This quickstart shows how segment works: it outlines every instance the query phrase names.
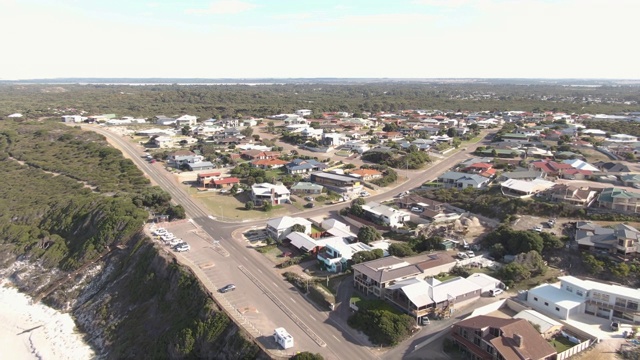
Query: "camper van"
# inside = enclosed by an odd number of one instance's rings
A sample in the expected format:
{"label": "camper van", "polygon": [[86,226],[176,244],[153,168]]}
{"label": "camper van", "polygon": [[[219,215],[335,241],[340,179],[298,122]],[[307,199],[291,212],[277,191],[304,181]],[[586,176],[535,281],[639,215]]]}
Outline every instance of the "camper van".
{"label": "camper van", "polygon": [[292,336],[283,328],[276,328],[273,335],[276,342],[277,343],[284,349],[286,349],[290,348],[294,346],[294,341]]}

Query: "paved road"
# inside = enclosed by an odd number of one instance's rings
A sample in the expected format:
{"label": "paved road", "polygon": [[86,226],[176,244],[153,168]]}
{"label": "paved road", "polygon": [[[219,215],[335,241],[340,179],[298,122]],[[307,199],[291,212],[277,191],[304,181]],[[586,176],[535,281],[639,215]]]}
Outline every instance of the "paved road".
{"label": "paved road", "polygon": [[[97,126],[83,126],[84,128],[102,134],[123,151],[127,153],[136,165],[155,183],[171,194],[172,201],[183,206],[189,218],[213,238],[219,241],[230,256],[225,257],[214,251],[206,251],[208,245],[203,243],[196,247],[202,250],[181,255],[182,259],[191,266],[199,277],[204,276],[203,282],[219,281],[216,287],[224,286],[223,281],[231,281],[243,285],[228,296],[233,301],[242,302],[248,308],[254,308],[264,315],[256,320],[258,332],[267,339],[272,329],[283,324],[294,337],[297,344],[294,349],[298,351],[308,351],[321,353],[328,359],[359,359],[380,358],[376,349],[368,346],[353,335],[354,331],[345,327],[344,322],[337,319],[329,312],[320,312],[310,303],[306,301],[278,274],[273,271],[273,264],[255,251],[248,249],[247,245],[237,237],[232,236],[236,230],[252,226],[264,227],[264,220],[246,221],[239,223],[226,223],[210,218],[205,208],[188,195],[170,174],[159,164],[151,164],[143,159],[143,149],[131,143],[128,139]],[[426,170],[414,172],[408,181],[385,193],[369,197],[368,200],[380,201],[390,198],[396,193],[412,189],[427,181],[434,179],[453,165],[470,156],[466,152],[459,152],[436,163]],[[308,217],[321,216],[348,206],[347,202],[310,210],[300,211],[294,215]],[[207,268],[209,263],[215,264],[205,275],[202,269]],[[479,144],[467,146],[467,151],[472,152]],[[270,341],[258,338],[264,344]]]}

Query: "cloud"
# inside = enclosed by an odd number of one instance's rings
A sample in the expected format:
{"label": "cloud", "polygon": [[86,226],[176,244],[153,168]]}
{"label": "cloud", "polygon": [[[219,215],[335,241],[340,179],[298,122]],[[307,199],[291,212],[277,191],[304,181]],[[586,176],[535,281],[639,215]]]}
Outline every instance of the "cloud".
{"label": "cloud", "polygon": [[418,5],[432,6],[436,7],[451,8],[455,8],[467,5],[472,4],[472,0],[415,0],[411,3]]}
{"label": "cloud", "polygon": [[250,3],[238,0],[221,0],[212,2],[207,8],[193,9],[186,9],[184,13],[191,14],[217,15],[224,14],[235,14],[243,12],[249,11],[257,7],[257,5]]}

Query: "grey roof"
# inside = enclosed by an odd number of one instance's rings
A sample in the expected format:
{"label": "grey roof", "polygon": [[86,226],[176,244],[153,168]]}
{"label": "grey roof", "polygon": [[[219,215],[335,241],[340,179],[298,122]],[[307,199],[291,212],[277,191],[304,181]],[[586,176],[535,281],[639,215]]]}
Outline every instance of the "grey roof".
{"label": "grey roof", "polygon": [[538,178],[542,178],[543,176],[543,172],[539,171],[516,171],[514,172],[506,172],[501,174],[502,177],[509,179],[519,179]]}
{"label": "grey roof", "polygon": [[208,167],[210,167],[212,168],[216,166],[212,163],[207,161],[201,161],[203,162],[189,163],[188,166],[192,169]]}
{"label": "grey roof", "polygon": [[321,185],[309,182],[298,182],[291,187],[291,190],[295,190],[314,189],[323,189],[323,186]]}

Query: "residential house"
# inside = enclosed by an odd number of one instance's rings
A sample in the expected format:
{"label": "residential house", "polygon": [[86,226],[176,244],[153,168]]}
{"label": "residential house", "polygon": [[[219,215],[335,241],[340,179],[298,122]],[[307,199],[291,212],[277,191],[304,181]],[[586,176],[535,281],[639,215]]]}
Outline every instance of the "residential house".
{"label": "residential house", "polygon": [[580,221],[576,223],[576,227],[574,239],[581,250],[590,250],[605,251],[612,254],[629,255],[633,255],[640,254],[640,231],[633,227],[625,224],[619,224],[611,228],[603,227],[593,223]]}
{"label": "residential house", "polygon": [[451,332],[451,338],[462,350],[464,358],[483,360],[508,359],[547,360],[556,360],[557,352],[538,332],[526,319],[508,319],[482,315],[456,322],[453,326]]}
{"label": "residential house", "polygon": [[494,169],[492,164],[484,162],[477,162],[479,163],[474,163],[462,169],[463,172],[468,173],[477,174],[484,177],[489,178],[496,174],[496,169]]}
{"label": "residential house", "polygon": [[526,143],[530,142],[531,136],[526,134],[508,133],[501,135],[502,141],[507,142],[522,143]]}
{"label": "residential house", "polygon": [[324,145],[336,147],[340,146],[346,143],[348,139],[347,137],[340,133],[323,133],[322,136],[322,142]]}
{"label": "residential house", "polygon": [[549,189],[556,185],[554,182],[541,179],[535,179],[531,181],[518,180],[514,179],[510,179],[501,183],[501,191],[504,196],[514,197],[527,198],[544,191]]}
{"label": "residential house", "polygon": [[250,196],[252,201],[257,205],[264,203],[269,203],[272,205],[276,205],[290,202],[290,192],[285,186],[280,183],[275,185],[270,183],[261,183],[259,184],[255,184],[251,186],[251,192]]}
{"label": "residential house", "polygon": [[251,162],[251,165],[262,169],[273,169],[283,167],[289,162],[275,158],[270,159],[256,160]]}
{"label": "residential house", "polygon": [[63,115],[61,118],[62,122],[69,123],[80,123],[87,119],[79,115]]}
{"label": "residential house", "polygon": [[215,165],[212,163],[208,161],[197,161],[199,162],[187,163],[186,165],[190,172],[191,171],[198,171],[214,169]]}
{"label": "residential house", "polygon": [[635,213],[640,212],[640,193],[637,193],[613,187],[603,189],[597,200],[599,208],[605,208],[622,212]]}
{"label": "residential house", "polygon": [[640,188],[640,174],[626,174],[628,175],[623,175],[619,178],[625,186],[633,187],[636,188]]}
{"label": "residential house", "polygon": [[197,184],[202,185],[200,186],[206,187],[211,184],[212,180],[220,178],[221,174],[220,172],[202,172],[204,173],[199,173],[197,176]]}
{"label": "residential house", "polygon": [[316,171],[324,170],[328,166],[321,162],[311,159],[307,160],[301,159],[295,159],[286,165],[286,169],[289,174],[301,174],[310,173]]}
{"label": "residential house", "polygon": [[320,172],[313,172],[310,176],[311,182],[324,186],[334,191],[341,193],[353,194],[362,191],[363,187],[361,180],[355,177],[337,174]]}
{"label": "residential house", "polygon": [[358,177],[365,181],[368,181],[380,178],[384,175],[380,171],[373,169],[357,169],[359,170],[354,170],[349,173],[349,175]]}
{"label": "residential house", "polygon": [[380,223],[390,227],[395,228],[403,226],[405,222],[410,220],[410,214],[401,210],[395,209],[385,205],[375,202],[370,202],[361,206],[365,213],[365,218],[369,219],[376,223]]}
{"label": "residential house", "polygon": [[568,159],[563,161],[564,164],[568,164],[572,167],[576,169],[589,171],[594,172],[598,172],[599,170],[598,168],[579,159]]}
{"label": "residential house", "polygon": [[633,143],[638,142],[638,137],[625,134],[614,134],[616,135],[611,135],[611,137],[606,139],[607,142],[624,143]]}
{"label": "residential house", "polygon": [[631,172],[631,171],[628,165],[622,163],[616,162],[610,162],[601,161],[594,163],[594,166],[601,170],[600,171],[604,172],[623,173],[627,173]]}
{"label": "residential house", "polygon": [[521,311],[512,317],[515,319],[524,319],[533,324],[542,336],[544,339],[550,340],[555,335],[562,331],[563,325],[560,323],[544,315],[539,312],[534,310],[527,309]]}
{"label": "residential house", "polygon": [[176,124],[176,120],[175,118],[167,117],[163,115],[159,115],[155,117],[155,123],[158,125],[167,126],[171,126]]}
{"label": "residential house", "polygon": [[561,177],[564,171],[569,170],[574,168],[570,164],[564,163],[560,163],[550,160],[544,160],[542,161],[535,161],[531,163],[529,169],[532,171],[540,171],[545,173],[545,177]]}
{"label": "residential house", "polygon": [[362,242],[350,243],[347,239],[340,237],[331,237],[322,239],[324,247],[317,255],[317,260],[325,267],[327,271],[340,273],[348,269],[348,262],[356,252],[363,251],[371,251],[375,248]]}
{"label": "residential house", "polygon": [[322,138],[323,134],[323,129],[315,129],[311,127],[307,127],[302,129],[301,129],[299,133],[301,137],[307,140],[319,140]]}
{"label": "residential house", "polygon": [[183,115],[176,119],[175,118],[175,122],[176,126],[181,128],[185,126],[189,126],[192,127],[196,125],[197,123],[197,118],[196,116],[188,115]]}
{"label": "residential house", "polygon": [[204,159],[202,156],[197,155],[193,152],[189,150],[177,150],[167,156],[167,162],[171,165],[175,167],[179,167],[183,164],[200,161]]}
{"label": "residential house", "polygon": [[176,142],[174,138],[170,136],[158,136],[151,140],[151,142],[155,147],[162,148],[171,148],[175,146]]}
{"label": "residential house", "polygon": [[532,170],[530,171],[523,171],[505,172],[499,175],[499,181],[504,181],[512,179],[517,180],[530,181],[536,179],[545,179],[547,175],[545,172],[541,171]]}
{"label": "residential house", "polygon": [[316,184],[309,182],[298,182],[291,187],[290,190],[292,193],[301,195],[314,194],[321,194],[324,188],[322,185]]}
{"label": "residential house", "polygon": [[556,202],[568,203],[568,204],[579,207],[589,207],[595,200],[598,192],[588,187],[581,187],[565,184],[558,184],[545,192],[545,196],[550,200]]}
{"label": "residential house", "polygon": [[438,182],[442,184],[443,187],[448,188],[457,188],[462,189],[470,187],[472,188],[479,189],[484,187],[489,184],[491,180],[489,178],[474,174],[469,174],[458,172],[454,172],[450,171],[443,174],[438,177]]}
{"label": "residential house", "polygon": [[403,258],[391,256],[353,265],[352,267],[354,278],[354,287],[367,296],[371,295],[381,298],[385,298],[385,292],[388,287],[400,281],[408,279],[417,278],[423,279],[435,276],[442,272],[449,272],[456,264],[456,260],[445,252],[435,252],[437,253],[425,254]]}
{"label": "residential house", "polygon": [[302,218],[298,217],[294,217],[284,216],[285,217],[275,218],[268,221],[267,222],[265,230],[268,235],[273,239],[277,241],[281,241],[286,238],[288,234],[292,233],[292,227],[297,224],[304,226],[305,229],[304,234],[310,235],[312,228],[312,224],[309,220]]}
{"label": "residential house", "polygon": [[274,151],[267,151],[255,149],[250,149],[252,150],[246,150],[241,152],[241,156],[246,159],[251,160],[257,160],[274,159],[279,157],[280,156],[280,152]]}
{"label": "residential house", "polygon": [[302,117],[306,116],[310,116],[312,114],[312,110],[304,109],[300,109],[295,111],[295,114]]}
{"label": "residential house", "polygon": [[210,181],[210,184],[213,184],[215,188],[229,188],[240,183],[239,179],[235,177],[226,177],[224,178],[220,178],[214,179]]}
{"label": "residential house", "polygon": [[563,320],[567,320],[585,314],[614,321],[636,324],[640,323],[640,290],[627,287],[588,280],[584,280],[571,276],[563,276],[558,278],[561,282],[554,284],[544,284],[529,290],[527,296],[527,304],[534,309]]}

